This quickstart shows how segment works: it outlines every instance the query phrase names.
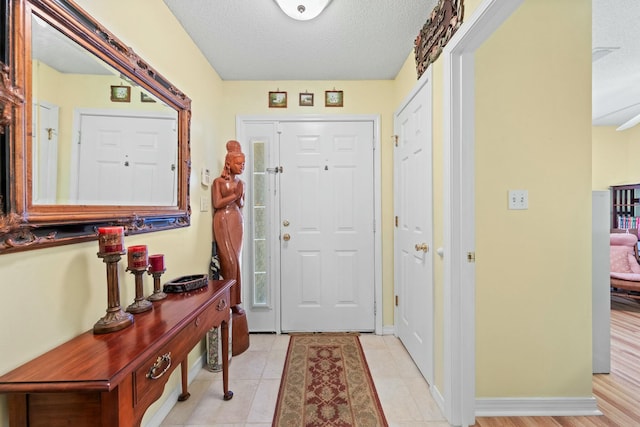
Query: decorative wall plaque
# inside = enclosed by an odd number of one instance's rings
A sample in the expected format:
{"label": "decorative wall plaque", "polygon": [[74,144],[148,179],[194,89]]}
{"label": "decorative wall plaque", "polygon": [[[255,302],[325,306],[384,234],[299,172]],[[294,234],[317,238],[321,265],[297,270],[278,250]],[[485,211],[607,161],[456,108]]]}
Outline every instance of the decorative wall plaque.
{"label": "decorative wall plaque", "polygon": [[438,4],[432,11],[430,16],[419,33],[414,44],[416,63],[417,75],[419,79],[429,65],[435,61],[438,57],[447,43],[462,23],[464,9],[463,0],[439,0]]}

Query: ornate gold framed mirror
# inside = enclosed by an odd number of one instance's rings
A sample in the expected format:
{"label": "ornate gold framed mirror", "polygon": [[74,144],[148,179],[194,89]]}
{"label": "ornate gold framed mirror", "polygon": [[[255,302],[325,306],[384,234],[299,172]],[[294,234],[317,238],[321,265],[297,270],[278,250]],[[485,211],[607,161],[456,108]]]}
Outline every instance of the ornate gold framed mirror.
{"label": "ornate gold framed mirror", "polygon": [[1,74],[0,95],[0,254],[96,239],[98,225],[121,225],[131,234],[183,227],[190,225],[189,189],[190,161],[189,133],[191,108],[189,98],[86,12],[70,0],[2,0],[3,43],[0,49]]}

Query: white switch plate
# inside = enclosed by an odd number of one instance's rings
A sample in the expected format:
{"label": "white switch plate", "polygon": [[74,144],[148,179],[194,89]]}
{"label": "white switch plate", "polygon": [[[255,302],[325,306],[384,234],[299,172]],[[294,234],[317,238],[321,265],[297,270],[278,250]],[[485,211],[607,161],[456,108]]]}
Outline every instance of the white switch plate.
{"label": "white switch plate", "polygon": [[528,209],[528,190],[509,190],[508,195],[508,209],[513,210],[524,210]]}
{"label": "white switch plate", "polygon": [[209,201],[208,197],[204,196],[201,196],[200,201],[200,211],[203,212],[207,212],[209,209]]}

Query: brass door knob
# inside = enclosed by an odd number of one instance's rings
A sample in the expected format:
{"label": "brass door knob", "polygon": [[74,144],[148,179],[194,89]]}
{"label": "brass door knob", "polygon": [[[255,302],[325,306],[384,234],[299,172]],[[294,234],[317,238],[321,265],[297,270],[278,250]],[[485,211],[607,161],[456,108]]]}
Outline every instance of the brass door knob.
{"label": "brass door knob", "polygon": [[424,243],[420,244],[416,244],[415,246],[415,250],[418,251],[428,252],[429,248],[428,244]]}
{"label": "brass door knob", "polygon": [[285,233],[282,238],[283,238],[284,241],[289,241],[291,237],[288,233]]}

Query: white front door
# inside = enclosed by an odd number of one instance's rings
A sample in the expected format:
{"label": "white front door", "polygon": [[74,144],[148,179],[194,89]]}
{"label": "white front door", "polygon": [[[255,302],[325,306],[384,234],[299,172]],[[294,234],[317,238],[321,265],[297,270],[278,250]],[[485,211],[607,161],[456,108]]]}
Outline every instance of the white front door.
{"label": "white front door", "polygon": [[396,306],[395,320],[396,332],[427,381],[432,383],[433,379],[434,300],[433,295],[433,217],[432,194],[432,101],[430,72],[425,72],[421,80],[421,84],[400,107],[394,117],[394,131],[397,136],[394,157],[394,185],[396,222],[395,233],[395,284]]}
{"label": "white front door", "polygon": [[80,119],[79,168],[77,186],[77,203],[86,204],[125,204],[170,206],[177,202],[176,172],[177,136],[176,121],[174,117],[150,117],[142,115],[118,116],[103,114],[81,114]]}
{"label": "white front door", "polygon": [[280,128],[280,164],[283,170],[280,174],[281,325],[282,331],[371,331],[375,330],[374,295],[374,135],[373,122],[334,122],[319,121],[315,122],[282,122]]}

